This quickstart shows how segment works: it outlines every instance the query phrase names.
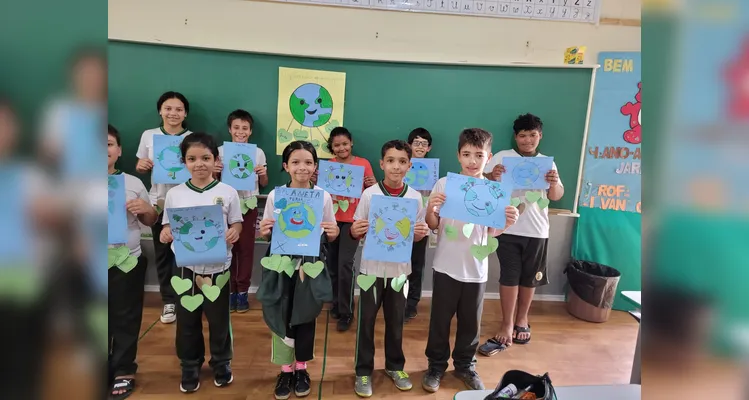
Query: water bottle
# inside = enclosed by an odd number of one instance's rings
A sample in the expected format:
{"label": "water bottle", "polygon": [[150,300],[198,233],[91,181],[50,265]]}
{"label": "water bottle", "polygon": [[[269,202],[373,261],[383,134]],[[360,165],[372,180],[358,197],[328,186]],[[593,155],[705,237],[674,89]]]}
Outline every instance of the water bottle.
{"label": "water bottle", "polygon": [[509,384],[500,391],[497,396],[499,398],[511,398],[512,396],[516,395],[518,391],[517,387],[513,384]]}

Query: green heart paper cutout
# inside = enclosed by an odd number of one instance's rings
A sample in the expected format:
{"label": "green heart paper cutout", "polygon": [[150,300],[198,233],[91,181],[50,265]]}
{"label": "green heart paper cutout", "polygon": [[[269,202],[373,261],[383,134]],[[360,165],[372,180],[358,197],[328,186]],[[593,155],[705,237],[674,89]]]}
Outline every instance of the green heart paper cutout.
{"label": "green heart paper cutout", "polygon": [[163,210],[160,206],[156,205],[154,207],[157,213],[157,214],[161,215],[163,211]]}
{"label": "green heart paper cutout", "polygon": [[333,204],[334,214],[336,214],[338,212],[339,206],[337,202],[336,202],[334,203]]}
{"label": "green heart paper cutout", "polygon": [[180,297],[180,302],[182,306],[186,309],[191,312],[195,311],[204,301],[204,298],[202,294],[197,294],[193,296],[188,295]]}
{"label": "green heart paper cutout", "polygon": [[464,236],[464,237],[469,238],[473,232],[474,228],[474,224],[472,223],[468,223],[463,225],[462,232]]}
{"label": "green heart paper cutout", "polygon": [[277,131],[277,135],[278,139],[281,143],[285,143],[291,141],[292,138],[292,134],[285,129],[281,129]]}
{"label": "green heart paper cutout", "polygon": [[257,208],[258,202],[258,200],[256,196],[253,196],[246,199],[245,198],[243,202],[246,206],[246,207],[252,210],[256,208]]}
{"label": "green heart paper cutout", "polygon": [[391,279],[391,287],[394,291],[399,292],[400,292],[404,285],[407,280],[407,277],[404,273],[399,276]]}
{"label": "green heart paper cutout", "polygon": [[138,260],[137,257],[132,256],[128,256],[125,261],[118,265],[117,268],[119,268],[122,272],[127,273],[128,273],[134,269],[137,265]]}
{"label": "green heart paper cutout", "polygon": [[247,207],[245,203],[242,201],[241,200],[240,205],[241,212],[243,215],[245,214],[249,211],[249,207]]}
{"label": "green heart paper cutout", "polygon": [[487,247],[489,252],[490,253],[491,253],[497,250],[498,246],[498,239],[495,237],[489,237],[487,241],[487,245],[484,247]]}
{"label": "green heart paper cutout", "polygon": [[261,265],[265,268],[274,271],[279,271],[279,267],[281,263],[281,256],[277,254],[275,254],[269,257],[263,257],[261,260]]}
{"label": "green heart paper cutout", "polygon": [[322,261],[318,261],[314,263],[306,262],[302,267],[305,274],[313,279],[314,279],[323,271],[324,267],[324,263]]}
{"label": "green heart paper cutout", "polygon": [[172,286],[174,289],[177,295],[184,293],[192,287],[193,283],[190,279],[183,279],[177,276],[173,276],[170,281]]}
{"label": "green heart paper cutout", "polygon": [[286,256],[282,256],[281,259],[278,272],[285,272],[291,278],[295,270],[295,266],[294,263],[290,257]]}
{"label": "green heart paper cutout", "polygon": [[513,199],[512,197],[510,204],[515,207],[517,207],[521,204],[522,200],[520,198],[516,197],[514,197]]}
{"label": "green heart paper cutout", "polygon": [[541,197],[541,193],[537,191],[530,191],[525,193],[525,197],[530,203],[534,203],[540,199]]}
{"label": "green heart paper cutout", "polygon": [[346,212],[349,208],[350,204],[349,200],[339,200],[338,202],[340,209],[344,212]]}
{"label": "green heart paper cutout", "polygon": [[450,225],[446,225],[445,228],[445,235],[448,239],[452,240],[456,240],[457,238],[457,232],[456,228]]}
{"label": "green heart paper cutout", "polygon": [[487,246],[472,245],[470,249],[472,256],[480,261],[481,261],[487,257],[490,253],[490,252]]}
{"label": "green heart paper cutout", "polygon": [[217,286],[208,286],[207,284],[203,284],[201,288],[201,290],[205,296],[209,301],[213,302],[219,297],[220,293],[220,288]]}
{"label": "green heart paper cutout", "polygon": [[371,275],[358,275],[356,280],[358,285],[362,290],[367,291],[374,284],[376,280],[376,276]]}
{"label": "green heart paper cutout", "polygon": [[549,202],[548,198],[540,198],[537,203],[541,210],[549,206]]}
{"label": "green heart paper cutout", "polygon": [[228,271],[216,277],[215,281],[215,285],[222,289],[230,279],[230,272]]}
{"label": "green heart paper cutout", "polygon": [[115,266],[117,255],[115,252],[112,251],[115,249],[109,249],[108,252],[108,269],[110,269]]}

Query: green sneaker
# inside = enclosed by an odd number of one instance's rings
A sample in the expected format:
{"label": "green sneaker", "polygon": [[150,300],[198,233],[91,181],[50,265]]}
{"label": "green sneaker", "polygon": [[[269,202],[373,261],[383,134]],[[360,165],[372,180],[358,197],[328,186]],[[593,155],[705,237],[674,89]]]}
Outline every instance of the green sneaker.
{"label": "green sneaker", "polygon": [[407,391],[412,389],[412,384],[409,378],[409,375],[403,371],[390,371],[386,370],[386,374],[393,379],[395,385],[399,390],[403,391]]}
{"label": "green sneaker", "polygon": [[372,383],[371,376],[357,376],[355,384],[355,392],[358,396],[367,398],[372,396]]}

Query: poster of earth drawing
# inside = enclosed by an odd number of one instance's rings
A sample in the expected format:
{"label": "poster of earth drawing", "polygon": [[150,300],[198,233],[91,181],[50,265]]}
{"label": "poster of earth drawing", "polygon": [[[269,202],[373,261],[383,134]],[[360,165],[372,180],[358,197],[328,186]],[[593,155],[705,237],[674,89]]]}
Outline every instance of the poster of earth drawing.
{"label": "poster of earth drawing", "polygon": [[218,204],[208,206],[202,206],[178,208],[170,208],[166,210],[174,240],[174,252],[177,266],[181,267],[211,264],[224,264],[227,258],[227,248],[225,236],[225,228],[222,207]]}
{"label": "poster of earth drawing", "polygon": [[459,174],[448,173],[445,189],[446,200],[440,209],[440,217],[453,219],[459,221],[497,228],[504,228],[506,223],[505,216],[505,208],[510,204],[513,187],[511,182],[497,182],[486,179],[474,178]]}
{"label": "poster of earth drawing", "polygon": [[276,154],[281,155],[285,147],[291,142],[297,140],[305,140],[311,142],[315,147],[319,158],[333,158],[326,145],[330,130],[343,125],[346,73],[338,72],[298,69],[279,67],[279,84],[277,118],[277,135]]}
{"label": "poster of earth drawing", "polygon": [[549,189],[550,186],[545,177],[548,172],[553,169],[554,161],[554,157],[503,157],[502,163],[506,169],[506,174],[512,181],[515,190],[524,189],[530,190]]}

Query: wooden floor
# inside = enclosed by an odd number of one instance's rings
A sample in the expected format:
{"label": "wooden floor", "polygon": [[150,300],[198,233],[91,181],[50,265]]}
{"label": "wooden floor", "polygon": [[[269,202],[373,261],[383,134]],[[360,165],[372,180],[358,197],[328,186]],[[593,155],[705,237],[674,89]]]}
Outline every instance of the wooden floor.
{"label": "wooden floor", "polygon": [[[477,368],[487,388],[495,386],[506,370],[519,369],[538,374],[549,372],[555,386],[609,384],[621,384],[629,382],[638,326],[637,322],[626,312],[613,312],[608,323],[596,324],[583,322],[567,314],[564,303],[548,302],[534,302],[531,310],[532,342],[526,346],[517,345],[490,358],[478,356]],[[272,399],[278,367],[270,363],[270,333],[263,321],[259,303],[251,301],[252,310],[243,314],[232,314],[235,353],[232,363],[235,380],[229,387],[218,389],[213,385],[211,371],[207,364],[203,367],[200,390],[189,397],[194,399],[231,400]],[[184,399],[185,394],[178,392],[181,374],[174,344],[175,324],[165,325],[158,322],[161,309],[160,300],[149,292],[144,312],[142,337],[138,352],[137,390],[131,399]],[[410,375],[415,387],[409,392],[399,392],[385,375],[382,339],[377,343],[373,398],[402,399],[408,398],[431,399],[452,399],[455,393],[466,388],[449,371],[438,393],[430,394],[421,389],[420,382],[427,363],[424,353],[427,339],[429,308],[429,298],[419,303],[419,316],[404,327],[404,349],[407,361],[405,369]],[[321,397],[318,397],[325,342],[325,311],[318,319],[316,343],[316,359],[308,364],[314,387],[308,399],[354,399],[354,367],[355,327],[344,334],[337,332],[332,317],[329,322],[327,360]],[[501,319],[500,300],[486,300],[482,322],[482,341],[493,335]],[[384,338],[384,322],[379,318],[376,332],[379,338]],[[208,333],[205,323],[205,337]]]}

